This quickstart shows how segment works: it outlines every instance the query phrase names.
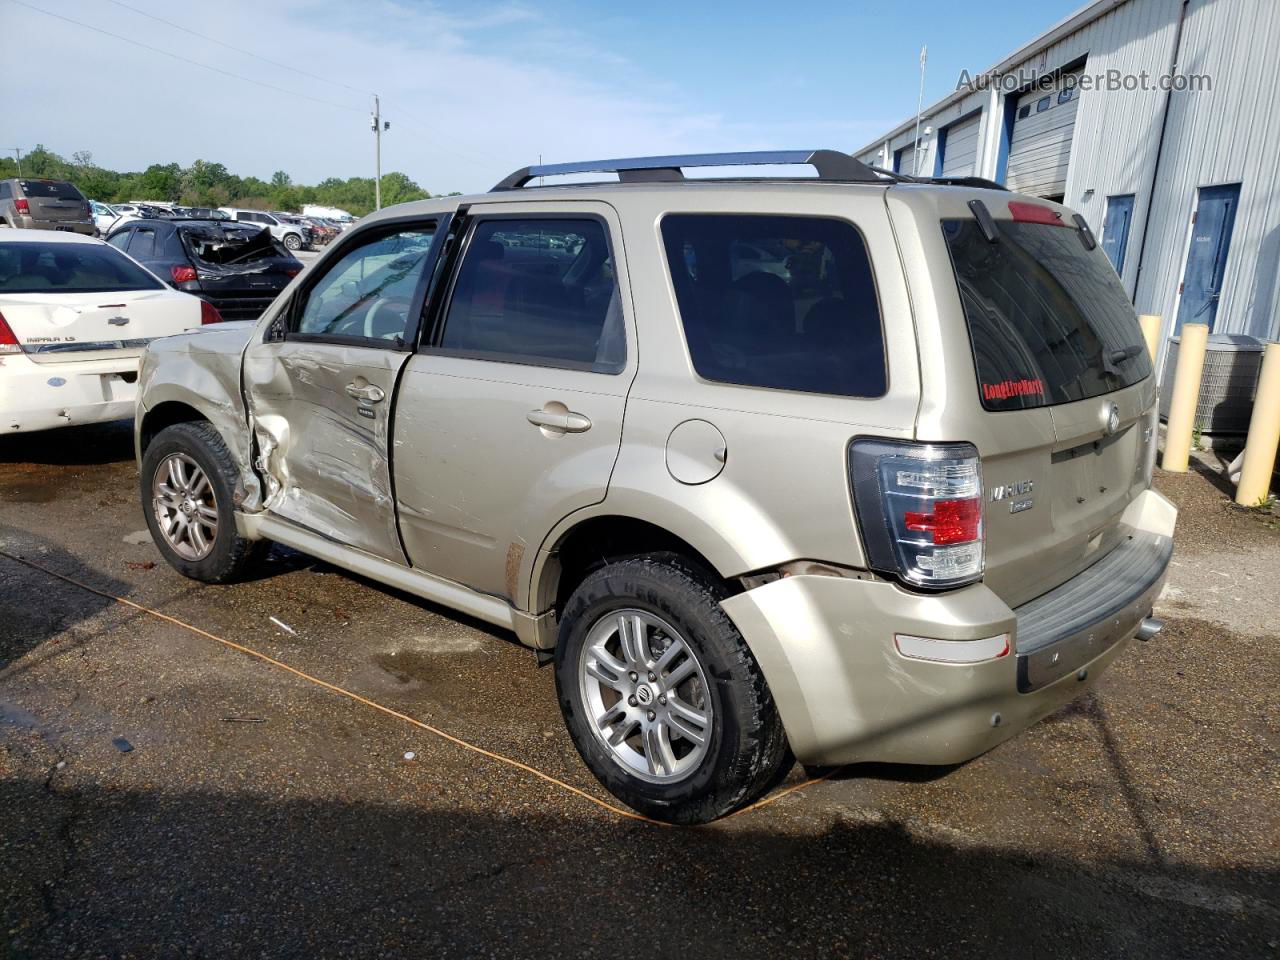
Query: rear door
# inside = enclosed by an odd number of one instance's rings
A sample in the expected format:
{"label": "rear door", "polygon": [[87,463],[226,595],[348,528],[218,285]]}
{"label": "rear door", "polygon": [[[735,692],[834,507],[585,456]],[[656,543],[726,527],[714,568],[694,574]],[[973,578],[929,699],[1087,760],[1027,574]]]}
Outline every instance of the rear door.
{"label": "rear door", "polygon": [[72,242],[19,242],[0,243],[0,308],[30,360],[45,363],[139,356],[151,339],[178,333],[201,325],[199,301],[173,291],[113,247],[96,241]]}
{"label": "rear door", "polygon": [[66,182],[50,180],[20,180],[21,194],[27,199],[31,215],[34,219],[42,221],[82,221],[90,219],[88,202],[72,184]]}
{"label": "rear door", "polygon": [[410,354],[417,332],[431,267],[437,254],[437,216],[385,222],[359,231],[302,287],[266,332],[263,340],[249,345],[244,360],[244,388],[263,465],[270,512],[338,542],[397,563],[405,563],[396,528],[391,467],[391,415],[397,380]]}
{"label": "rear door", "polygon": [[603,499],[619,449],[624,405],[635,366],[629,295],[618,220],[611,206],[598,202],[486,204],[476,208],[461,237],[453,277],[433,335],[408,364],[398,398],[396,416],[396,485],[404,540],[412,566],[514,602],[521,592],[517,577],[527,551],[537,550],[544,536],[564,515]]}
{"label": "rear door", "polygon": [[[990,201],[997,238],[989,241],[973,215],[944,218],[941,226],[959,295],[974,374],[956,373],[952,385],[958,394],[977,389],[977,409],[956,428],[988,439],[981,443],[986,493],[987,583],[1012,605],[1026,601],[1075,575],[1120,541],[1119,517],[1147,482],[1147,454],[1153,441],[1151,412],[1155,398],[1151,366],[1132,306],[1105,254],[1072,226],[1069,213],[1007,197]],[[956,409],[971,408],[958,395]]]}
{"label": "rear door", "polygon": [[1206,324],[1213,329],[1226,270],[1231,237],[1239,198],[1240,184],[1200,188],[1196,211],[1194,215],[1176,322],[1175,333],[1187,322]]}

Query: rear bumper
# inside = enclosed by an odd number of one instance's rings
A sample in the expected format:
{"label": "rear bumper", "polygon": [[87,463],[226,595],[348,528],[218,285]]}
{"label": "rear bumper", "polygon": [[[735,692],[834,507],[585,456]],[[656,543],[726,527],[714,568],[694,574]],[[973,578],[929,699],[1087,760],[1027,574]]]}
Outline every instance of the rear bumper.
{"label": "rear bumper", "polygon": [[[1133,537],[1093,567],[1037,600],[1013,611],[982,583],[945,594],[921,595],[883,581],[807,575],[781,579],[725,600],[723,607],[744,635],[768,681],[798,760],[821,765],[869,761],[944,764],[963,762],[994,747],[1087,690],[1138,630],[1163,585],[1177,509],[1150,489],[1132,503],[1122,519]],[[895,633],[965,642],[1008,634],[1011,654],[975,663],[948,663],[906,658],[895,648]]]}
{"label": "rear bumper", "polygon": [[79,233],[91,236],[96,236],[98,232],[95,224],[91,221],[61,220],[45,220],[26,215],[16,215],[15,220],[15,227],[29,229],[62,231]]}
{"label": "rear bumper", "polygon": [[105,422],[133,417],[137,396],[137,374],[140,361],[135,357],[66,363],[35,363],[21,355],[0,356],[0,433],[8,434],[41,430],[70,425]]}

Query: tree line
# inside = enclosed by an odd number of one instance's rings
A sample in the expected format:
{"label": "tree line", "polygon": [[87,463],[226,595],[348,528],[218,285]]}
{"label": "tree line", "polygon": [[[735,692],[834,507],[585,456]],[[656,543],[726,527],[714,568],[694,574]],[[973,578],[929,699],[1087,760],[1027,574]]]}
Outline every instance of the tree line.
{"label": "tree line", "polygon": [[[139,172],[118,172],[96,165],[90,151],[78,151],[68,159],[39,146],[21,158],[22,177],[70,180],[87,198],[106,203],[153,200],[205,207],[235,206],[253,209],[299,210],[304,203],[338,207],[361,217],[375,208],[374,177],[329,178],[312,187],[294,183],[286,171],[276,171],[268,182],[255,177],[241,177],[229,172],[223,164],[199,159],[184,167],[177,163],[154,164]],[[433,196],[403,172],[388,172],[381,177],[381,199],[385,206]],[[18,177],[18,164],[15,157],[0,158],[0,179]]]}

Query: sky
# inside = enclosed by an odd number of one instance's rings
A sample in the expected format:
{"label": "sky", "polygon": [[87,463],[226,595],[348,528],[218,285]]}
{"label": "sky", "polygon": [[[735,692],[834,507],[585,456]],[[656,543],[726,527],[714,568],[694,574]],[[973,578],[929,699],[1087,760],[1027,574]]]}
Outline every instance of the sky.
{"label": "sky", "polygon": [[[810,3],[751,0],[717,4],[660,0],[612,4],[579,0],[436,2],[425,0],[205,0],[0,0],[0,36],[7,37],[0,70],[5,106],[0,115],[0,148],[44,146],[64,155],[88,149],[100,166],[137,171],[152,163],[218,161],[237,174],[267,178],[282,169],[298,183],[373,174],[374,145],[369,116],[374,91],[392,128],[381,138],[383,171],[402,170],[432,193],[484,191],[512,170],[528,164],[651,154],[730,150],[831,148],[852,152],[916,112],[920,45],[928,44],[925,104],[952,93],[962,69],[984,70],[1082,5],[1083,0],[998,1],[979,4],[940,0]],[[49,13],[111,32],[114,38]]]}

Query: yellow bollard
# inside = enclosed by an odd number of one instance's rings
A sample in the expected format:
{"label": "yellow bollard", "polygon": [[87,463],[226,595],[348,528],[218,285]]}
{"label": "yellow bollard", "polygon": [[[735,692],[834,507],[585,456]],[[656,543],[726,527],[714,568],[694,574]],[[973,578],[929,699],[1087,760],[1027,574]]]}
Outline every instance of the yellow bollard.
{"label": "yellow bollard", "polygon": [[1237,488],[1236,503],[1251,507],[1263,502],[1269,495],[1272,475],[1280,442],[1280,343],[1272,342],[1266,346],[1247,438],[1240,481]]}
{"label": "yellow bollard", "polygon": [[1175,372],[1162,467],[1170,472],[1187,472],[1190,448],[1194,428],[1209,328],[1206,324],[1186,323],[1181,330],[1179,353]]}
{"label": "yellow bollard", "polygon": [[1152,364],[1156,364],[1159,344],[1158,340],[1163,318],[1159,315],[1140,315],[1139,320],[1151,360]]}

